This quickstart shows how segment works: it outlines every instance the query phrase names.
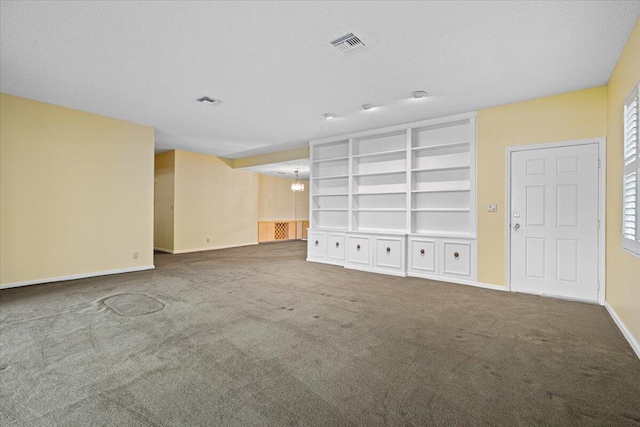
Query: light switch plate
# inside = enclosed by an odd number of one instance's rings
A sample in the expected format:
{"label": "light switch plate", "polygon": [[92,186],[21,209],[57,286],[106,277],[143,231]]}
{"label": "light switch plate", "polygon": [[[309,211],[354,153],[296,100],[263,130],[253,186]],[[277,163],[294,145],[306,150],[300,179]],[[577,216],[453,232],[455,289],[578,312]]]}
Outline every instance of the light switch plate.
{"label": "light switch plate", "polygon": [[488,207],[488,212],[497,212],[497,204],[489,204]]}

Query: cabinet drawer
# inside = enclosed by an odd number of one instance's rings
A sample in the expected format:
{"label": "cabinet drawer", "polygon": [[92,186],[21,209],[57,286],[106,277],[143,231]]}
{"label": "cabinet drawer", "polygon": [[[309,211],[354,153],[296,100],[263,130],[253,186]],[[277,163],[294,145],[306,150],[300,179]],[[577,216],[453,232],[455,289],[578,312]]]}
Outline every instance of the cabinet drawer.
{"label": "cabinet drawer", "polygon": [[418,273],[433,274],[437,274],[436,251],[436,241],[431,239],[412,239],[410,243],[410,260],[409,269]]}
{"label": "cabinet drawer", "polygon": [[328,260],[344,263],[345,255],[345,235],[341,234],[330,233],[328,236]]}
{"label": "cabinet drawer", "polygon": [[404,249],[404,239],[398,238],[383,238],[379,237],[376,238],[375,267],[385,269],[403,271],[404,269],[404,255],[403,257]]}
{"label": "cabinet drawer", "polygon": [[324,259],[326,258],[326,246],[325,233],[309,231],[307,245],[308,243],[308,254],[307,254],[309,258]]}
{"label": "cabinet drawer", "polygon": [[471,263],[472,248],[470,242],[454,242],[446,240],[442,242],[442,253],[443,263],[442,274],[457,277],[471,277],[472,266]]}
{"label": "cabinet drawer", "polygon": [[370,267],[370,237],[363,237],[347,236],[347,262],[362,267]]}

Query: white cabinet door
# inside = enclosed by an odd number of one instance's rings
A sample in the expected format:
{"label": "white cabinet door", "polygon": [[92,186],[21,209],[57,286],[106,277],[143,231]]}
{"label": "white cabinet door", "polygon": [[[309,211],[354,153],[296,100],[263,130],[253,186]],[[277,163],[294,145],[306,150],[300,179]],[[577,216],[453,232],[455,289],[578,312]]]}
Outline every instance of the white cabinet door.
{"label": "white cabinet door", "polygon": [[468,241],[459,241],[443,240],[441,253],[442,265],[441,271],[442,275],[468,279],[472,277],[472,258],[473,254],[472,243]]}
{"label": "white cabinet door", "polygon": [[598,147],[596,143],[574,146],[511,152],[511,165],[510,250],[510,283],[513,290],[530,293],[564,297],[595,302],[598,296]]}
{"label": "white cabinet door", "polygon": [[375,257],[374,268],[381,270],[388,270],[396,272],[404,272],[404,252],[405,238],[383,237],[376,237],[375,249]]}
{"label": "white cabinet door", "polygon": [[347,236],[347,249],[346,253],[347,257],[346,262],[347,265],[355,268],[371,268],[371,250],[370,252],[371,241],[371,237],[355,236]]}
{"label": "white cabinet door", "polygon": [[326,259],[326,237],[324,232],[312,231],[310,230],[308,233],[308,238],[307,242],[308,250],[307,257],[310,259],[322,260]]}
{"label": "white cabinet door", "polygon": [[409,259],[409,272],[414,273],[432,275],[438,274],[436,256],[436,239],[414,238],[410,238]]}
{"label": "white cabinet door", "polygon": [[328,254],[327,259],[332,262],[343,265],[345,260],[345,235],[338,233],[329,233],[327,241],[328,250]]}

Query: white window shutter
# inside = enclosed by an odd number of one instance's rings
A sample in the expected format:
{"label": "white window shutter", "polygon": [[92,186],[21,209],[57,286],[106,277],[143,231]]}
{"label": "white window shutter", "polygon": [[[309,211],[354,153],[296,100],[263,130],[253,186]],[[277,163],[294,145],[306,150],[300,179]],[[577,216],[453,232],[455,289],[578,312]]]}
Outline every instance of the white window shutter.
{"label": "white window shutter", "polygon": [[623,121],[624,132],[623,137],[623,181],[622,232],[622,244],[623,248],[640,255],[640,210],[639,206],[640,200],[640,145],[639,141],[640,103],[639,88],[637,84],[625,101]]}

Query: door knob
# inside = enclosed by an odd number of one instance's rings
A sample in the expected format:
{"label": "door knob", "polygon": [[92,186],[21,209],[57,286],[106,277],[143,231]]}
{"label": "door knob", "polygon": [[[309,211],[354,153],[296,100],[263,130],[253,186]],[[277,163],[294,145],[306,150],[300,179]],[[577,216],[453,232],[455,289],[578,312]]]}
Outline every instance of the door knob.
{"label": "door knob", "polygon": [[520,226],[519,222],[518,224],[517,222],[514,226],[514,230],[517,232],[519,230]]}

